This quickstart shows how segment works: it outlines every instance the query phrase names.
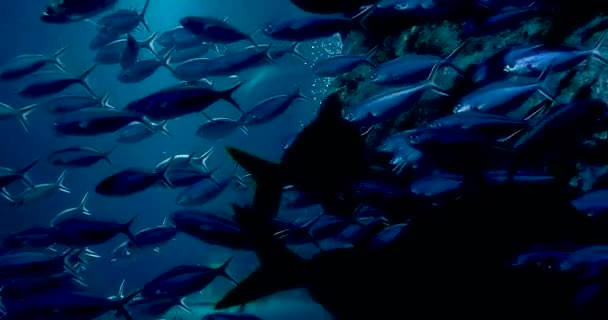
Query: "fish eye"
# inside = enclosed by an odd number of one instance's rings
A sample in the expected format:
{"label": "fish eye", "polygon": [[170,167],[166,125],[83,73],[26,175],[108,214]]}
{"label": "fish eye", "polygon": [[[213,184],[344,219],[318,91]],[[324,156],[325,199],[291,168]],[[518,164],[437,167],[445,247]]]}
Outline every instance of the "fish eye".
{"label": "fish eye", "polygon": [[265,32],[272,32],[274,30],[274,26],[272,24],[268,24],[264,29]]}
{"label": "fish eye", "polygon": [[418,133],[414,133],[409,136],[409,143],[412,144],[417,144],[420,140],[420,135]]}
{"label": "fish eye", "polygon": [[355,114],[352,112],[350,112],[345,114],[344,119],[348,121],[354,121],[355,119]]}

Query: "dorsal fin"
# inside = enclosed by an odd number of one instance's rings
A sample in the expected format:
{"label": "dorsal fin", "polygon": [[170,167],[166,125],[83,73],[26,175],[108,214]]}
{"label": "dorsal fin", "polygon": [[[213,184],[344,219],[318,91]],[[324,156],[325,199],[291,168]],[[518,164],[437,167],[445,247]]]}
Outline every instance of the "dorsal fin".
{"label": "dorsal fin", "polygon": [[343,104],[339,92],[334,92],[326,97],[320,107],[318,114],[318,119],[326,121],[334,121],[342,119],[342,108]]}

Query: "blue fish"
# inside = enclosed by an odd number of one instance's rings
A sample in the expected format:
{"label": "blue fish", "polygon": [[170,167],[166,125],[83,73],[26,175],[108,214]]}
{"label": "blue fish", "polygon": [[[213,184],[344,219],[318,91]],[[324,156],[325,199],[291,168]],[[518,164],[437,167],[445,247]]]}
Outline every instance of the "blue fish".
{"label": "blue fish", "polygon": [[82,85],[92,96],[97,96],[90,87],[86,80],[89,75],[96,67],[94,64],[93,66],[77,77],[71,76],[66,77],[64,76],[57,79],[52,79],[43,81],[35,82],[24,87],[18,93],[20,96],[28,98],[38,98],[49,95],[58,93],[76,84]]}
{"label": "blue fish", "polygon": [[96,193],[107,196],[127,196],[144,191],[151,187],[160,183],[170,188],[171,184],[167,177],[167,172],[171,166],[172,160],[167,165],[167,166],[159,170],[126,169],[108,177],[101,181],[96,187]]}
{"label": "blue fish", "polygon": [[63,135],[86,136],[92,136],[114,132],[119,130],[134,122],[138,122],[147,124],[147,121],[140,115],[136,113],[124,110],[102,109],[83,109],[66,115],[55,121],[53,125],[56,132]]}
{"label": "blue fish", "polygon": [[0,79],[5,80],[11,80],[18,79],[36,72],[47,66],[54,66],[65,72],[65,67],[60,59],[68,47],[68,45],[56,51],[51,57],[39,54],[26,54],[18,56],[15,61],[4,67],[0,73]]}
{"label": "blue fish", "polygon": [[58,166],[73,167],[88,167],[93,165],[102,160],[105,161],[111,165],[112,163],[109,156],[114,150],[114,148],[104,152],[98,150],[90,147],[71,147],[58,150],[53,152],[49,155],[48,160],[51,164]]}

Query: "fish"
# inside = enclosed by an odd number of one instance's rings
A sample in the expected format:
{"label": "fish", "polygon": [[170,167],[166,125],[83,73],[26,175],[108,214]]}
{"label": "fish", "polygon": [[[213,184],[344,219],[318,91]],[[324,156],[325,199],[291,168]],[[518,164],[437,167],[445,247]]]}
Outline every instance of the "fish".
{"label": "fish", "polygon": [[54,165],[74,168],[75,167],[88,167],[93,165],[102,160],[106,161],[110,166],[112,163],[109,156],[114,150],[114,148],[103,152],[91,147],[71,147],[53,151],[48,158],[49,163]]}
{"label": "fish", "polygon": [[158,132],[160,132],[167,136],[171,136],[171,134],[167,128],[168,121],[163,121],[163,122],[156,124],[151,123],[147,125],[137,122],[132,123],[128,125],[121,130],[117,141],[121,143],[137,143],[142,141],[152,136]]}
{"label": "fish", "polygon": [[241,111],[239,104],[234,100],[232,96],[237,89],[241,87],[244,83],[239,83],[228,89],[221,91],[217,91],[212,89],[180,85],[176,86],[170,87],[129,103],[125,109],[138,113],[145,116],[152,121],[163,121],[178,118],[189,114],[203,111],[211,105],[220,100],[225,100]]}
{"label": "fish", "polygon": [[85,193],[78,206],[66,209],[57,214],[50,222],[50,226],[53,227],[57,223],[66,219],[71,218],[78,215],[91,216],[92,214],[87,207],[89,196],[89,192]]}
{"label": "fish", "polygon": [[307,101],[311,101],[309,97],[304,96],[299,88],[289,95],[279,95],[273,96],[259,102],[244,114],[244,125],[250,126],[251,125],[258,125],[270,122],[286,112],[295,100],[300,99]]}
{"label": "fish", "polygon": [[606,197],[608,194],[608,190],[593,190],[593,191],[586,193],[572,201],[573,206],[577,208],[581,212],[583,212],[589,215],[602,215],[608,212],[608,202]]}
{"label": "fish", "polygon": [[0,102],[0,121],[10,119],[17,118],[24,129],[28,134],[30,130],[29,125],[27,119],[29,115],[37,109],[38,104],[31,104],[27,106],[17,109],[5,103]]}
{"label": "fish", "polygon": [[93,50],[97,50],[102,48],[107,45],[108,45],[113,42],[119,40],[124,37],[120,33],[112,32],[98,32],[89,43],[89,49]]}
{"label": "fish", "polygon": [[114,132],[121,129],[134,122],[147,124],[147,120],[138,114],[127,110],[101,109],[85,109],[70,113],[56,120],[53,124],[54,128],[57,133],[62,135],[85,136],[92,136]]}
{"label": "fish", "polygon": [[4,188],[17,181],[21,181],[28,186],[32,187],[33,185],[27,174],[39,161],[41,159],[36,159],[31,162],[19,170],[14,169],[6,167],[0,167],[0,189]]}
{"label": "fish", "polygon": [[231,25],[225,20],[209,17],[186,16],[180,19],[180,23],[185,29],[207,41],[214,43],[228,44],[240,41],[249,41],[256,47],[257,45],[250,35],[244,33]]}
{"label": "fish", "polygon": [[151,31],[145,19],[149,4],[149,0],[146,1],[140,13],[135,10],[126,9],[122,9],[101,18],[97,23],[97,28],[99,32],[109,32],[121,34],[129,33],[135,29],[141,23],[147,31]]}
{"label": "fish", "polygon": [[51,0],[47,0],[48,4],[40,16],[40,20],[46,23],[53,24],[64,24],[84,20],[110,9],[118,3],[118,0]]}
{"label": "fish", "polygon": [[134,234],[135,244],[130,239],[122,243],[113,250],[110,262],[113,263],[117,262],[121,259],[132,256],[134,251],[137,250],[148,247],[154,247],[154,251],[158,252],[160,246],[169,241],[174,240],[178,233],[178,229],[173,226],[169,226],[164,224],[156,227],[143,229]]}
{"label": "fish", "polygon": [[475,90],[460,99],[453,111],[456,113],[471,111],[479,111],[491,113],[504,113],[512,110],[513,107],[518,107],[530,98],[535,92],[539,92],[548,100],[554,102],[555,98],[545,89],[545,85],[551,66],[548,66],[535,82],[506,80],[494,82],[488,85]]}
{"label": "fish", "polygon": [[373,68],[377,65],[370,60],[377,50],[374,48],[366,55],[340,55],[318,60],[313,67],[313,71],[317,76],[326,77],[335,77],[351,71],[361,65],[367,65]]}
{"label": "fish", "polygon": [[171,169],[188,169],[192,168],[197,169],[201,168],[205,171],[209,172],[207,162],[212,154],[214,153],[214,147],[212,146],[205,151],[201,156],[197,157],[195,155],[196,153],[187,154],[183,154],[173,155],[159,162],[155,168],[155,170],[159,170],[168,165],[171,160]]}
{"label": "fish", "polygon": [[[325,98],[315,119],[299,133],[292,143],[284,152],[280,163],[274,163],[260,158],[252,154],[233,147],[227,147],[227,151],[234,161],[249,173],[258,186],[254,200],[255,206],[263,212],[277,212],[283,187],[287,185],[294,185],[298,191],[314,195],[324,207],[334,214],[339,215],[345,205],[340,199],[336,199],[337,194],[341,194],[350,188],[355,181],[368,172],[369,150],[358,127],[347,121],[342,116],[343,105],[338,93],[334,92]],[[346,211],[354,212],[354,208],[350,208]]]}
{"label": "fish", "polygon": [[179,231],[189,235],[206,243],[217,245],[228,248],[233,248],[238,250],[245,249],[249,249],[250,245],[241,230],[238,224],[232,219],[223,217],[215,213],[203,210],[179,210],[174,212],[169,216]]}
{"label": "fish", "polygon": [[84,87],[94,98],[96,95],[86,81],[87,78],[94,70],[98,66],[94,65],[80,75],[76,77],[75,76],[61,77],[57,79],[53,79],[42,81],[32,83],[22,88],[18,93],[21,97],[28,98],[38,98],[49,95],[58,93],[74,85],[78,84]]}
{"label": "fish", "polygon": [[503,10],[489,17],[477,22],[472,20],[468,21],[464,29],[464,33],[465,37],[475,37],[498,34],[499,33],[506,30],[519,28],[526,21],[539,15],[543,8],[539,6],[535,6],[535,2],[532,2],[528,7],[522,8],[515,7]]}
{"label": "fish", "polygon": [[54,114],[63,114],[90,108],[95,108],[116,109],[109,102],[110,95],[107,92],[103,97],[94,97],[90,95],[71,94],[59,96],[46,101],[41,104],[41,108],[49,111]]}
{"label": "fish", "polygon": [[137,62],[139,54],[139,48],[137,42],[130,33],[127,37],[127,44],[123,51],[121,55],[120,61],[120,65],[122,69],[128,68]]}
{"label": "fish", "polygon": [[66,71],[65,66],[61,60],[62,56],[69,47],[70,46],[64,46],[55,52],[52,56],[48,56],[40,54],[26,54],[18,56],[13,63],[6,65],[0,72],[0,80],[15,80],[34,73],[48,66],[52,66],[57,68],[62,71]]}
{"label": "fish", "polygon": [[203,39],[182,26],[179,26],[164,32],[160,34],[156,41],[160,45],[166,48],[175,48],[177,52],[179,49],[183,49],[192,48],[197,46],[204,42]]}
{"label": "fish", "polygon": [[66,171],[63,171],[55,183],[41,184],[35,185],[27,189],[21,193],[16,196],[12,196],[5,190],[2,191],[1,194],[4,198],[10,202],[11,206],[22,206],[31,204],[48,198],[54,195],[56,192],[71,193],[70,189],[67,188],[64,184],[65,177],[66,175]]}
{"label": "fish", "polygon": [[[207,163],[215,150],[211,148],[198,158],[195,158],[193,154],[186,158],[184,162],[180,163],[183,158],[179,158],[173,161],[173,165],[167,172],[168,179],[174,187],[190,186],[204,180],[209,179],[213,180],[213,174],[221,167],[219,166],[213,169],[209,169]],[[200,165],[193,163],[200,161]],[[164,161],[159,164],[160,167]]]}
{"label": "fish", "polygon": [[60,288],[67,288],[76,290],[86,288],[87,284],[81,279],[67,272],[58,272],[60,273],[15,279],[2,283],[3,287],[2,293],[4,298],[11,299],[26,299],[30,296],[59,289]]}
{"label": "fish", "polygon": [[[272,58],[269,54],[270,46],[258,45],[260,46],[255,46],[247,47],[235,53],[228,53],[222,56],[205,60],[198,59],[193,61],[205,61],[204,67],[197,74],[197,79],[212,76],[228,76],[235,75],[242,71],[260,66],[268,62],[272,62]],[[183,73],[189,74],[193,72],[184,72],[181,70],[192,68],[192,61],[186,61],[175,68],[175,73],[179,79],[188,81],[189,80],[196,80],[191,78],[185,78],[179,75]]]}
{"label": "fish", "polygon": [[117,80],[122,83],[137,83],[142,81],[148,78],[154,74],[159,68],[163,66],[167,68],[171,71],[174,70],[168,65],[173,49],[168,52],[162,57],[155,59],[150,59],[140,60],[130,65],[126,68],[121,69],[117,77]]}
{"label": "fish", "polygon": [[244,188],[247,187],[242,177],[234,175],[220,179],[212,178],[203,180],[191,186],[179,193],[176,201],[178,205],[187,206],[194,206],[204,204],[216,198],[221,194],[228,189],[232,182],[236,182]]}
{"label": "fish", "polygon": [[465,47],[466,42],[457,47],[444,58],[432,55],[406,54],[378,65],[373,71],[371,78],[371,82],[382,85],[404,85],[417,83],[424,80],[431,72],[435,68],[440,68],[448,66],[462,76],[465,73],[453,63],[454,57]]}
{"label": "fish", "polygon": [[170,186],[170,182],[167,177],[166,173],[170,166],[170,163],[166,168],[157,171],[153,171],[137,169],[125,169],[102,180],[95,188],[96,193],[106,196],[127,196],[144,191],[151,187],[160,183],[166,186]]}
{"label": "fish", "polygon": [[[97,64],[120,64],[121,58],[123,53],[127,47],[128,39],[120,39],[113,41],[102,47],[97,50],[93,61]],[[147,38],[141,41],[136,41],[137,46],[138,50],[141,49],[146,49],[155,55],[154,42],[158,38],[158,33],[154,33]]]}
{"label": "fish", "polygon": [[215,140],[222,139],[228,136],[238,129],[239,129],[246,135],[248,135],[248,129],[245,125],[245,119],[242,115],[239,119],[234,119],[222,117],[211,118],[197,129],[196,134],[201,137],[206,139]]}
{"label": "fish", "polygon": [[208,286],[215,279],[220,276],[228,279],[234,283],[236,283],[226,270],[233,258],[229,258],[222,264],[215,268],[211,268],[204,266],[178,266],[160,275],[145,285],[142,290],[141,295],[146,298],[172,298],[179,297],[178,300],[182,297],[202,290]]}
{"label": "fish", "polygon": [[347,33],[354,29],[358,29],[363,28],[361,24],[369,12],[372,8],[370,7],[352,18],[340,17],[334,17],[316,16],[297,18],[281,21],[275,23],[267,24],[262,30],[264,34],[272,39],[276,40],[294,42],[300,42],[320,39],[332,36],[338,33],[342,34]]}
{"label": "fish", "polygon": [[336,0],[329,1],[315,0],[290,0],[293,4],[302,10],[307,12],[319,14],[327,14],[348,13],[353,12],[364,6],[377,4],[381,0],[356,0],[352,1]]}
{"label": "fish", "polygon": [[45,251],[20,251],[13,253],[0,256],[0,274],[2,279],[18,278],[30,276],[53,274],[66,271],[72,274],[76,275],[77,273],[69,262],[74,257],[80,256],[84,250],[77,250],[69,249],[58,255]]}
{"label": "fish", "polygon": [[560,72],[567,71],[578,66],[589,58],[593,58],[599,61],[604,65],[608,65],[608,60],[601,55],[600,50],[603,46],[606,38],[607,33],[603,33],[592,49],[581,49],[564,47],[555,49],[551,48],[545,48],[541,46],[533,47],[534,49],[529,51],[527,55],[522,55],[509,61],[504,68],[504,72],[515,74],[529,76],[536,76],[540,74],[545,70],[550,67],[553,72]]}
{"label": "fish", "polygon": [[427,80],[420,83],[386,92],[382,92],[369,98],[353,107],[344,117],[348,121],[363,127],[367,127],[375,125],[388,119],[393,118],[411,109],[427,90],[430,90],[441,96],[448,96],[449,94],[435,83],[435,78],[437,67],[434,67],[432,71],[428,76]]}
{"label": "fish", "polygon": [[20,232],[14,233],[5,238],[2,243],[2,247],[6,248],[15,249],[19,249],[27,247],[33,247],[44,248],[48,247],[52,245],[56,242],[53,231],[52,229],[44,227],[33,227]]}
{"label": "fish", "polygon": [[210,43],[203,42],[195,46],[181,49],[177,49],[171,54],[170,61],[172,63],[181,63],[192,59],[201,57],[207,54],[211,50],[212,46]]}
{"label": "fish", "polygon": [[105,243],[119,234],[126,234],[132,242],[136,239],[129,229],[136,218],[134,218],[125,223],[119,223],[114,221],[98,220],[87,217],[71,217],[58,222],[52,226],[55,237],[56,243],[71,247],[85,247]]}

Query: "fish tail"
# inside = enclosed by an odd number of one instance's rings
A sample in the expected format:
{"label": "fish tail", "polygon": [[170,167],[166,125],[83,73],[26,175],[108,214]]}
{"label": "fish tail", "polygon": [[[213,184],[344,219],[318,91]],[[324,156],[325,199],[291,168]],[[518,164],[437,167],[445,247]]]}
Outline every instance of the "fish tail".
{"label": "fish tail", "polygon": [[160,177],[160,181],[164,186],[168,188],[172,188],[172,184],[167,174],[173,163],[176,156],[172,156],[169,160],[166,166],[161,170],[158,173]]}
{"label": "fish tail", "polygon": [[26,166],[24,167],[20,170],[18,172],[21,176],[23,181],[29,186],[31,187],[34,185],[33,184],[27,175],[30,170],[39,162],[40,158],[37,158]]}
{"label": "fish tail", "polygon": [[225,278],[229,281],[233,283],[235,286],[238,285],[238,282],[233,279],[227,272],[227,269],[229,265],[233,259],[233,257],[230,257],[221,265],[217,268],[216,269],[216,273],[217,271],[219,275]]}
{"label": "fish tail", "polygon": [[465,73],[464,71],[453,63],[455,56],[459,54],[468,43],[469,42],[465,41],[457,47],[438,63],[440,67],[444,66],[448,66],[454,70],[460,77],[464,77]]}
{"label": "fish tail", "polygon": [[283,176],[280,164],[270,162],[248,153],[235,148],[228,147],[226,150],[235,162],[249,173],[255,182],[257,187],[254,202],[256,208],[263,208],[268,215],[276,215],[279,206],[282,193],[282,188],[284,185]]}
{"label": "fish tail", "polygon": [[204,154],[199,157],[200,158],[200,162],[201,166],[205,172],[210,173],[207,162],[214,153],[214,146],[211,146],[208,150],[203,153]]}
{"label": "fish tail", "polygon": [[169,132],[167,125],[168,127],[168,121],[164,121],[162,122],[161,122],[159,130],[160,132],[167,136],[171,136],[170,130]]}
{"label": "fish tail", "polygon": [[132,301],[135,297],[141,293],[142,289],[138,289],[124,297],[121,297],[117,302],[117,312],[126,319],[129,320],[133,320],[133,318],[126,308],[125,307],[126,305]]}
{"label": "fish tail", "polygon": [[135,215],[128,221],[122,225],[123,229],[123,232],[136,247],[140,247],[139,246],[137,243],[137,241],[134,235],[131,231],[131,227],[134,222],[138,217],[138,215]]}
{"label": "fish tail", "polygon": [[229,292],[216,304],[215,309],[222,309],[235,306],[239,306],[280,291],[305,286],[308,272],[304,259],[300,257],[290,250],[279,240],[274,237],[270,221],[260,221],[257,210],[233,205],[235,216],[252,243],[260,262],[261,266]]}
{"label": "fish tail", "polygon": [[601,55],[600,50],[603,46],[606,38],[607,32],[603,32],[600,37],[594,46],[593,51],[592,49],[593,54],[592,57],[593,57],[600,62],[605,65],[608,65],[608,59],[607,59]]}
{"label": "fish tail", "polygon": [[148,49],[151,52],[156,55],[156,52],[154,46],[154,42],[157,37],[159,33],[158,32],[154,32],[146,39],[140,43],[140,47]]}
{"label": "fish tail", "polygon": [[102,108],[111,109],[115,109],[115,107],[111,105],[109,101],[110,99],[110,92],[106,92],[102,97],[100,101],[100,104]]}
{"label": "fish tail", "polygon": [[160,57],[159,58],[157,54],[158,59],[162,62],[163,66],[168,69],[171,73],[174,73],[174,69],[171,66],[171,58],[172,54],[177,50],[175,49],[177,48],[173,47],[167,51],[163,56]]}
{"label": "fish tail", "polygon": [[61,60],[61,58],[65,52],[70,46],[69,44],[68,44],[58,50],[53,54],[54,64],[62,71],[67,72],[67,70],[64,64]]}
{"label": "fish tail", "polygon": [[79,209],[86,215],[90,215],[90,212],[87,207],[87,203],[89,198],[89,192],[85,193],[79,205]]}
{"label": "fish tail", "polygon": [[7,188],[2,188],[0,191],[0,195],[8,201],[12,206],[16,205],[16,201],[15,200],[6,189]]}
{"label": "fish tail", "polygon": [[67,170],[64,170],[60,175],[57,180],[56,183],[59,190],[60,191],[66,193],[71,193],[70,189],[64,185],[65,175],[66,177]]}
{"label": "fish tail", "polygon": [[449,96],[449,93],[444,89],[438,86],[436,82],[436,78],[437,72],[440,68],[440,64],[435,64],[432,69],[426,80],[432,91],[439,95],[444,96]]}
{"label": "fish tail", "polygon": [[93,91],[87,80],[87,79],[92,72],[97,68],[97,64],[95,64],[92,66],[84,72],[78,77],[79,81],[84,87],[93,97],[97,97],[96,93]]}
{"label": "fish tail", "polygon": [[29,115],[33,112],[38,105],[39,104],[32,104],[17,110],[16,111],[17,115],[20,122],[25,131],[29,133],[30,129],[29,130],[29,125],[27,119]]}
{"label": "fish tail", "polygon": [[146,0],[146,1],[143,8],[142,9],[141,13],[139,15],[141,24],[143,25],[146,30],[146,31],[150,32],[150,28],[149,27],[146,19],[146,15],[149,5],[150,0]]}
{"label": "fish tail", "polygon": [[241,113],[245,113],[245,112],[240,106],[236,100],[234,100],[233,95],[235,91],[245,84],[245,82],[239,82],[231,88],[226,90],[222,92],[222,98],[231,104],[238,109]]}
{"label": "fish tail", "polygon": [[303,55],[298,49],[298,48],[300,44],[299,42],[295,42],[291,44],[288,50],[288,54],[289,53],[303,61],[306,65],[308,62],[307,60]]}

